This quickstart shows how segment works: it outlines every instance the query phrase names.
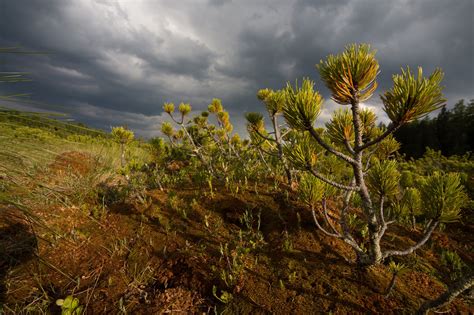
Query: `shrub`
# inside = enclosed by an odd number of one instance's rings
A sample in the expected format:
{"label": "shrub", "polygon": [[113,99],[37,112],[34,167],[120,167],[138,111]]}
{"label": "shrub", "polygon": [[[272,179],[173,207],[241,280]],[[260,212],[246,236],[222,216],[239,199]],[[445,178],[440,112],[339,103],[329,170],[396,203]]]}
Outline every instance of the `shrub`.
{"label": "shrub", "polygon": [[[258,98],[265,100],[268,110],[279,108],[281,99],[281,110],[292,135],[284,144],[286,155],[295,168],[310,175],[303,175],[300,183],[299,196],[310,206],[316,226],[327,235],[341,239],[353,248],[359,264],[364,266],[377,264],[390,257],[410,254],[425,243],[440,223],[453,221],[459,218],[461,207],[467,202],[458,175],[436,173],[421,180],[413,181],[404,174],[403,182],[420,190],[423,208],[410,209],[414,212],[423,209],[423,213],[430,221],[421,239],[414,245],[404,250],[382,250],[381,241],[389,225],[401,220],[406,204],[419,197],[414,191],[409,191],[405,198],[401,198],[400,175],[399,166],[393,155],[400,146],[391,134],[406,123],[420,118],[441,107],[444,102],[440,83],[444,74],[437,68],[429,77],[424,77],[420,66],[416,75],[408,68],[393,77],[393,87],[382,94],[383,109],[391,120],[389,127],[375,126],[376,114],[369,109],[361,107],[361,102],[368,100],[376,90],[379,67],[375,52],[368,44],[346,46],[344,53],[329,56],[317,65],[321,78],[331,92],[332,100],[350,109],[336,111],[324,130],[313,127],[321,113],[323,98],[314,88],[314,82],[308,79],[294,85],[288,83],[281,97],[270,90],[260,90]],[[349,212],[353,202],[362,209],[364,222],[356,233],[362,236],[362,241],[356,240],[348,226]],[[330,209],[326,201],[326,186],[330,186],[338,191],[335,201],[340,201],[335,209]],[[246,117],[254,132],[262,127],[261,116],[253,114]],[[330,171],[335,160],[342,165],[343,173]],[[323,216],[325,224],[319,222],[318,216]],[[392,215],[390,219],[387,214],[390,209]],[[330,215],[337,210],[339,215]]]}

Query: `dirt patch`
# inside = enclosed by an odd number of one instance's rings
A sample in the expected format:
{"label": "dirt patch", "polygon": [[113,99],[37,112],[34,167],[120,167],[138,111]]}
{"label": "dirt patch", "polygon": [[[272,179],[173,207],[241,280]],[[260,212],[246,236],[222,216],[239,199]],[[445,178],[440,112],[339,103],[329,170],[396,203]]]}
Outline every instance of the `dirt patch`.
{"label": "dirt patch", "polygon": [[49,167],[52,172],[59,174],[63,174],[67,172],[71,172],[77,175],[85,175],[92,171],[95,161],[91,155],[87,153],[83,152],[73,151],[68,151],[56,156],[54,161],[50,165]]}

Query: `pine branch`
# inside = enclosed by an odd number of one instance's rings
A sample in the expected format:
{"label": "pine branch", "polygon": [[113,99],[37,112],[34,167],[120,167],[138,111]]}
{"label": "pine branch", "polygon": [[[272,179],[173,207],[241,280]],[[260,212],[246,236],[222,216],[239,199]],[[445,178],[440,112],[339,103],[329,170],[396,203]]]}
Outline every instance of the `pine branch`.
{"label": "pine branch", "polygon": [[348,191],[358,191],[359,189],[359,187],[355,186],[347,186],[329,179],[325,177],[321,174],[313,169],[312,169],[310,165],[308,165],[307,168],[308,171],[316,177],[324,182],[337,188],[342,189]]}
{"label": "pine branch", "polygon": [[342,238],[342,236],[338,233],[333,233],[329,232],[322,227],[319,223],[317,219],[316,214],[314,208],[315,207],[311,207],[311,208],[313,219],[315,223],[319,230],[320,230],[325,234],[332,237],[338,238]]}
{"label": "pine branch", "polygon": [[262,149],[261,148],[257,146],[256,148],[259,154],[259,156],[262,161],[272,175],[274,175],[272,170],[270,166],[269,166],[262,153]]}
{"label": "pine branch", "polygon": [[[356,243],[352,235],[351,235],[349,227],[348,227],[346,218],[347,210],[349,209],[350,199],[353,192],[354,191],[346,191],[342,211],[341,209],[340,220],[340,224],[343,230],[343,234],[345,238],[346,238],[355,244],[357,244]],[[355,179],[354,177],[351,181],[351,186],[355,185]]]}
{"label": "pine branch", "polygon": [[[289,129],[285,131],[281,136],[282,139],[284,139],[286,135],[290,133],[291,131],[291,129]],[[282,127],[281,125],[280,128]]]}
{"label": "pine branch", "polygon": [[349,153],[351,153],[353,156],[355,153],[355,151],[354,150],[347,139],[345,141],[344,139],[344,144]]}
{"label": "pine branch", "polygon": [[[311,208],[313,219],[317,227],[325,234],[329,236],[337,238],[342,240],[353,248],[356,252],[360,254],[364,253],[364,250],[359,246],[350,233],[345,221],[345,212],[348,208],[341,210],[341,225],[343,229],[343,234],[337,231],[333,225],[328,222],[332,229],[333,229],[334,233],[329,232],[320,225],[315,212],[314,207]],[[323,205],[323,209],[325,213],[325,217],[327,214],[326,220],[329,221],[327,211],[327,207],[326,209]],[[351,197],[352,191],[347,191],[347,196]],[[346,259],[348,262],[350,261]]]}
{"label": "pine branch", "polygon": [[262,151],[268,155],[277,157],[279,156],[278,154],[267,151],[265,149],[261,148],[260,148]]}
{"label": "pine branch", "polygon": [[428,311],[432,309],[436,309],[451,302],[460,294],[465,291],[474,286],[474,274],[470,274],[470,275],[449,286],[448,290],[439,296],[437,299],[428,301],[423,304],[418,311],[417,314],[422,315],[428,314]]}
{"label": "pine branch", "polygon": [[324,141],[314,128],[315,127],[309,127],[308,130],[309,132],[316,141],[325,149],[341,159],[353,165],[355,165],[357,162],[352,158],[336,150]]}
{"label": "pine branch", "polygon": [[356,91],[353,91],[352,96],[351,107],[353,124],[354,128],[355,144],[354,150],[361,159],[360,152],[361,152],[359,148],[362,144],[362,140],[361,121],[359,111],[359,101],[356,94]]}
{"label": "pine branch", "polygon": [[393,223],[396,221],[390,221],[386,222],[385,220],[384,213],[384,197],[383,195],[380,199],[379,214],[380,219],[380,223],[382,224],[381,230],[379,232],[377,236],[378,240],[380,241],[385,233],[388,227],[388,225]]}
{"label": "pine branch", "polygon": [[323,199],[322,201],[323,211],[326,223],[329,225],[335,234],[342,235],[339,232],[331,222],[329,218],[329,216],[327,208],[327,204],[326,199]]}
{"label": "pine branch", "polygon": [[252,130],[259,136],[263,139],[271,142],[276,142],[276,140],[272,138],[268,137],[264,135],[257,129],[253,127],[252,126]]}
{"label": "pine branch", "polygon": [[384,295],[385,298],[388,298],[392,291],[395,286],[396,281],[398,274],[399,273],[395,272],[392,275],[392,277],[388,287],[387,288]]}
{"label": "pine branch", "polygon": [[380,199],[379,211],[380,223],[384,226],[386,225],[385,221],[384,212],[384,196],[381,196]]}
{"label": "pine branch", "polygon": [[379,143],[388,136],[398,130],[402,125],[401,123],[391,123],[388,127],[386,131],[381,135],[375,139],[365,143],[360,146],[361,147],[356,148],[356,152],[359,152],[364,150],[371,146],[375,145],[375,144]]}
{"label": "pine branch", "polygon": [[383,255],[383,259],[385,259],[392,256],[402,256],[410,254],[425,244],[431,236],[431,235],[440,222],[438,221],[433,221],[435,222],[431,222],[423,237],[416,244],[409,248],[405,250],[399,251],[401,250],[394,250],[386,251]]}

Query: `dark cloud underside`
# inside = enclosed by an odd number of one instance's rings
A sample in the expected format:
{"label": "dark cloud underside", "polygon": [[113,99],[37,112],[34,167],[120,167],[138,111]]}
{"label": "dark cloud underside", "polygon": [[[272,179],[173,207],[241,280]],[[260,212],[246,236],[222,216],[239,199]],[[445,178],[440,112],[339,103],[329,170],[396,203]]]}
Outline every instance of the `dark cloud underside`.
{"label": "dark cloud underside", "polygon": [[[473,0],[450,1],[438,0],[407,1],[338,0],[334,1],[251,1],[211,0],[195,1],[31,0],[0,0],[0,47],[20,45],[27,49],[51,52],[42,56],[0,56],[0,69],[30,71],[35,81],[21,86],[0,86],[1,91],[30,91],[34,99],[51,105],[51,109],[67,112],[79,120],[104,128],[111,125],[126,124],[145,136],[158,135],[157,127],[162,120],[161,106],[164,101],[189,101],[197,112],[205,108],[213,97],[220,97],[233,116],[238,131],[244,131],[243,112],[263,109],[254,96],[261,87],[280,88],[288,81],[307,76],[313,78],[327,99],[329,94],[320,81],[314,65],[327,55],[341,51],[346,44],[354,42],[367,42],[377,49],[382,72],[379,78],[380,91],[390,87],[391,75],[407,64],[413,67],[420,65],[428,72],[439,66],[445,71],[445,93],[450,104],[461,98],[471,98],[474,84],[473,52],[474,48]],[[368,102],[380,113],[378,96]],[[335,106],[329,100],[323,120]]]}

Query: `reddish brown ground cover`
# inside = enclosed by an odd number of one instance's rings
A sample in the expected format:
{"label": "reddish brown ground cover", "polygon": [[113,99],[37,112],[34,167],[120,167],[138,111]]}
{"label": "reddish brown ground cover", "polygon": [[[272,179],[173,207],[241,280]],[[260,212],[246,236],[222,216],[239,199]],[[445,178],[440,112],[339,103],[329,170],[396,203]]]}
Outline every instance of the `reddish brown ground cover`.
{"label": "reddish brown ground cover", "polygon": [[[217,187],[212,199],[206,188],[190,187],[162,191],[156,190],[149,192],[149,201],[144,204],[125,203],[113,206],[103,219],[93,219],[87,209],[69,208],[54,205],[34,211],[45,225],[39,226],[23,220],[13,208],[1,212],[0,248],[5,254],[0,257],[2,297],[6,305],[41,303],[41,297],[48,296],[52,313],[58,313],[60,308],[50,302],[73,293],[87,309],[88,314],[117,314],[122,307],[130,314],[191,313],[213,313],[215,307],[230,314],[252,314],[377,313],[390,314],[413,313],[423,301],[436,297],[445,289],[441,281],[449,282],[449,273],[440,262],[440,249],[455,250],[467,264],[473,264],[474,225],[463,222],[452,224],[445,231],[435,233],[431,241],[415,254],[400,260],[411,268],[400,276],[390,297],[383,296],[392,276],[385,265],[362,271],[345,261],[353,258],[349,247],[341,241],[330,238],[316,231],[309,213],[294,200],[260,185],[257,190],[242,190],[234,196],[223,187]],[[218,275],[227,266],[220,253],[220,245],[227,243],[231,247],[239,242],[239,231],[246,229],[240,220],[245,211],[261,211],[261,231],[266,242],[251,250],[243,257],[244,269],[234,288],[227,288]],[[405,227],[397,226],[387,233],[386,241],[404,248],[414,242],[420,234]],[[75,167],[81,172],[87,172],[87,166],[79,162],[80,158],[71,153],[65,158],[58,158],[52,168]],[[467,300],[458,299],[444,310],[451,314],[473,312]],[[211,292],[215,285],[219,295],[223,289],[232,293],[233,299],[228,305],[218,301]],[[170,204],[170,198],[175,200],[186,213],[186,217]]]}

